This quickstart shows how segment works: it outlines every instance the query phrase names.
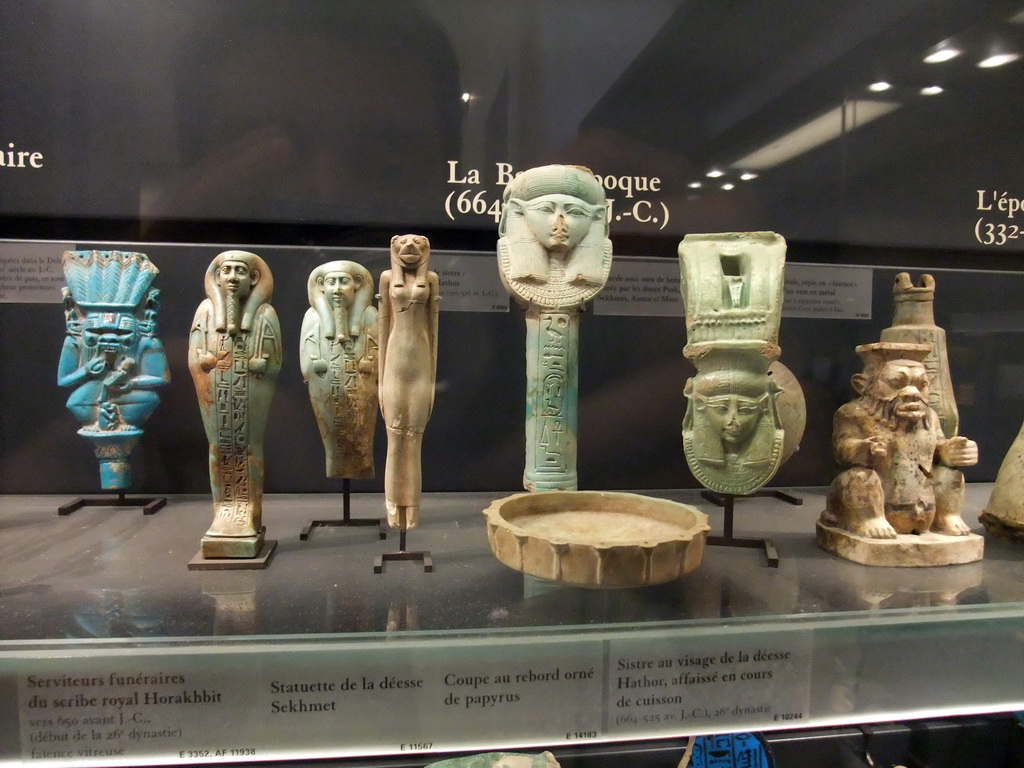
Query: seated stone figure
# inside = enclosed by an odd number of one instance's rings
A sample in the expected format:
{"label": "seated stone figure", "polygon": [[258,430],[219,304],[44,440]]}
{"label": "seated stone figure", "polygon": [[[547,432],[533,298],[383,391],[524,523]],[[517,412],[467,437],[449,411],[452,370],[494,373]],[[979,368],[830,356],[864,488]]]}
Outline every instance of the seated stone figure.
{"label": "seated stone figure", "polygon": [[832,482],[819,524],[844,530],[868,539],[895,539],[898,534],[920,534],[931,532],[952,536],[967,536],[971,531],[961,518],[964,490],[963,474],[955,468],[977,464],[978,452],[976,443],[962,436],[944,437],[937,413],[928,405],[929,379],[923,362],[930,349],[929,345],[883,342],[856,347],[865,369],[852,377],[852,385],[859,397],[838,409],[834,421],[833,444],[836,460],[846,468]]}

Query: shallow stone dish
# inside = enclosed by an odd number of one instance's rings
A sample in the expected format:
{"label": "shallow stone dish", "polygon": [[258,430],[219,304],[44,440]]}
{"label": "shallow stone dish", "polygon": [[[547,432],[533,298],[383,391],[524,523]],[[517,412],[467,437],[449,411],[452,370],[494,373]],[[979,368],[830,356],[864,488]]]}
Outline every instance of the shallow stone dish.
{"label": "shallow stone dish", "polygon": [[628,493],[591,491],[549,491],[517,494],[496,500],[485,510],[488,538],[493,553],[502,563],[531,576],[581,587],[600,588],[630,588],[662,583],[676,579],[698,567],[702,560],[709,525],[707,516],[692,506]]}

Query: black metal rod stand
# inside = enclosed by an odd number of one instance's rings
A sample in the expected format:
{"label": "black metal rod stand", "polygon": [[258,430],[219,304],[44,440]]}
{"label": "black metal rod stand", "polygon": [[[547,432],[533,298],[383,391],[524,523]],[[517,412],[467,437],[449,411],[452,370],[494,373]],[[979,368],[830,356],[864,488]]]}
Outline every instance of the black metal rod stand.
{"label": "black metal rod stand", "polygon": [[385,522],[383,518],[351,518],[350,478],[343,478],[343,519],[313,520],[301,530],[299,538],[303,541],[308,539],[313,529],[319,527],[362,527],[377,526],[380,540],[386,539],[387,535]]}
{"label": "black metal rod stand", "polygon": [[373,569],[375,574],[384,573],[384,564],[389,561],[418,561],[422,563],[424,572],[433,572],[433,563],[430,551],[406,551],[406,529],[402,528],[400,532],[399,543],[399,551],[377,554]]}
{"label": "black metal rod stand", "polygon": [[168,497],[129,497],[122,491],[118,491],[116,496],[108,497],[81,497],[58,507],[58,515],[66,516],[83,507],[90,506],[115,507],[143,507],[143,515],[150,515],[155,513],[166,505]]}
{"label": "black metal rod stand", "polygon": [[763,549],[766,557],[768,567],[779,568],[779,558],[777,549],[772,539],[738,538],[734,536],[734,505],[737,498],[765,497],[778,499],[792,505],[803,505],[803,499],[776,489],[762,489],[743,496],[737,496],[733,494],[726,494],[705,490],[701,491],[701,496],[708,501],[724,508],[723,536],[708,536],[706,543],[710,546],[724,546]]}

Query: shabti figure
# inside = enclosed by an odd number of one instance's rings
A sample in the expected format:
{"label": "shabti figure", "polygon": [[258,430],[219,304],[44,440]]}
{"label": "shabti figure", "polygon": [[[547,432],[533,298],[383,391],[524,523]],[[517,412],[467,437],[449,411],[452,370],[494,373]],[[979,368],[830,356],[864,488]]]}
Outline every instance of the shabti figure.
{"label": "shabti figure", "polygon": [[142,425],[160,402],[155,390],[169,383],[169,370],[164,349],[156,334],[159,290],[150,287],[158,271],[145,254],[116,251],[66,251],[62,258],[67,287],[63,290],[67,333],[59,360],[58,385],[73,388],[66,406],[82,425],[78,433],[92,442],[100,465],[101,484],[104,489],[124,489],[131,486],[130,452],[143,434]]}
{"label": "shabti figure", "polygon": [[417,526],[422,486],[421,454],[423,434],[432,412],[437,362],[439,280],[436,273],[429,270],[430,246],[427,238],[412,234],[393,237],[391,243],[391,269],[382,273],[379,286],[379,401],[386,428],[388,445],[384,479],[386,508],[389,525],[403,531]]}
{"label": "shabti figure", "polygon": [[205,279],[206,299],[199,305],[192,325],[189,347],[189,362],[210,447],[210,473],[214,507],[214,522],[202,540],[202,556],[209,558],[254,558],[263,547],[262,498],[264,475],[263,446],[266,425],[282,359],[281,331],[276,313],[270,304],[274,280],[265,262],[255,254],[234,250],[220,253],[209,266]]}
{"label": "shabti figure", "polygon": [[317,267],[309,276],[307,290],[310,306],[304,317],[301,333],[300,362],[303,377],[307,384],[326,454],[326,476],[334,478],[374,478],[373,444],[378,404],[378,314],[372,303],[374,288],[372,277],[365,267],[350,261],[334,261]]}
{"label": "shabti figure", "polygon": [[612,245],[608,237],[607,206],[604,190],[589,170],[579,166],[549,165],[528,170],[515,177],[505,188],[498,244],[498,263],[503,284],[512,296],[527,308],[527,377],[525,489],[532,490],[576,489],[577,485],[577,445],[579,310],[605,286],[611,267]]}

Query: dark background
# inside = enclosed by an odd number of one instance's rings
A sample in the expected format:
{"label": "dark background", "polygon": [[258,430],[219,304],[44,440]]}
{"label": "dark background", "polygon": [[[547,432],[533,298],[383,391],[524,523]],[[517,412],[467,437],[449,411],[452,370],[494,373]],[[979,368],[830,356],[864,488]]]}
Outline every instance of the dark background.
{"label": "dark background", "polygon": [[[995,47],[1020,51],[1024,3],[999,0],[764,0],[759,2],[571,0],[551,3],[487,0],[360,3],[338,0],[253,3],[240,0],[83,0],[63,3],[29,0],[0,6],[0,146],[44,153],[43,169],[0,168],[0,238],[134,243],[161,267],[161,331],[173,372],[133,463],[140,491],[206,492],[205,441],[185,362],[188,329],[209,260],[222,249],[247,244],[270,262],[278,289],[274,299],[286,339],[296,345],[309,271],[345,245],[378,277],[390,235],[413,230],[429,235],[435,250],[467,249],[493,255],[496,226],[487,216],[446,218],[448,160],[481,171],[489,199],[497,199],[494,164],[583,163],[602,174],[659,177],[672,222],[662,230],[625,220],[612,223],[615,253],[673,258],[685,233],[769,228],[787,237],[790,262],[876,264],[872,321],[784,320],[781,359],[798,375],[809,403],[805,447],[778,473],[776,484],[822,485],[833,473],[828,446],[832,412],[849,397],[855,345],[874,341],[891,319],[890,279],[898,267],[935,272],[938,280],[937,320],[947,328],[963,433],[980,443],[982,460],[968,478],[991,481],[1022,419],[1020,276],[1021,241],[985,247],[974,238],[979,188],[1023,198],[1024,61],[985,71],[974,65]],[[693,486],[680,446],[685,333],[682,318],[587,316],[581,327],[580,485],[586,489]],[[442,313],[437,404],[425,440],[425,485],[429,490],[515,489],[523,465],[524,331],[519,309],[506,314]],[[59,305],[0,304],[0,491],[79,493],[97,489],[95,462],[53,381],[64,329]],[[331,490],[337,484],[322,477],[322,452],[295,353],[287,353],[268,436],[268,491]],[[899,104],[891,113],[741,182],[738,159],[832,108],[870,98]],[[946,65],[922,64],[923,54],[946,39],[965,51]],[[895,87],[877,96],[865,87],[883,77]],[[931,83],[946,88],[938,97],[919,95]],[[704,175],[714,166],[726,173],[715,182]]]}

